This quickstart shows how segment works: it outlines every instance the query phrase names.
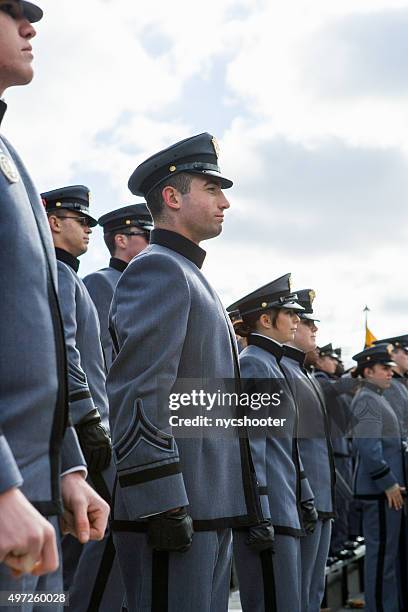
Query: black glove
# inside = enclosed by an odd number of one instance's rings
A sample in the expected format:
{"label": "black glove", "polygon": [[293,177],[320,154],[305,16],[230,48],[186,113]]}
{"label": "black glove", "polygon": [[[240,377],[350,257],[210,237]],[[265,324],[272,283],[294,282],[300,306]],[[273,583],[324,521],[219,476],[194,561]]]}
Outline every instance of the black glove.
{"label": "black glove", "polygon": [[311,534],[314,532],[317,522],[318,518],[318,514],[316,509],[314,505],[314,500],[312,499],[310,500],[302,501],[300,505],[301,505],[302,518],[303,526],[307,534]]}
{"label": "black glove", "polygon": [[108,467],[110,463],[112,455],[112,450],[110,436],[104,427],[101,422],[101,418],[97,409],[94,409],[86,415],[82,421],[75,426],[79,441],[82,450],[91,476],[94,473],[99,473]]}
{"label": "black glove", "polygon": [[148,541],[151,547],[157,551],[167,551],[186,552],[190,547],[192,543],[193,533],[193,520],[182,507],[178,512],[166,512],[162,514],[153,516],[148,519]]}
{"label": "black glove", "polygon": [[272,553],[275,552],[275,546],[274,529],[271,521],[268,519],[258,525],[250,527],[248,531],[248,536],[246,543],[253,551],[259,553],[265,550],[271,550]]}

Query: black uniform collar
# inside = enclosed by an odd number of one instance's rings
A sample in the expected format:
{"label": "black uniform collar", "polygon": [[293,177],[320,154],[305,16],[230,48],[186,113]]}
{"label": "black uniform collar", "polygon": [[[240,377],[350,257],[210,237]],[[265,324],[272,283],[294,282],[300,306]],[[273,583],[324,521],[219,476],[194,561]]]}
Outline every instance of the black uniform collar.
{"label": "black uniform collar", "polygon": [[305,353],[301,350],[291,346],[285,345],[284,346],[284,356],[285,356],[299,363],[299,364],[302,368],[304,365],[305,357]]}
{"label": "black uniform collar", "polygon": [[152,230],[150,237],[150,243],[164,246],[177,252],[191,261],[201,270],[206,254],[206,252],[193,242],[183,236],[182,235],[172,231],[159,228]]}
{"label": "black uniform collar", "polygon": [[7,105],[4,101],[0,99],[0,125],[1,125],[3,118],[7,109]]}
{"label": "black uniform collar", "polygon": [[80,265],[79,259],[76,258],[65,250],[56,247],[55,249],[57,260],[61,261],[69,266],[77,273]]}
{"label": "black uniform collar", "polygon": [[128,265],[126,262],[118,258],[112,257],[110,260],[109,267],[110,267],[122,273],[124,272]]}
{"label": "black uniform collar", "polygon": [[261,348],[270,353],[274,355],[278,361],[281,359],[284,354],[284,347],[277,342],[272,339],[260,334],[255,333],[251,333],[248,338],[248,344]]}
{"label": "black uniform collar", "polygon": [[396,371],[394,369],[393,374],[393,379],[399,379],[406,380],[406,377],[402,375]]}
{"label": "black uniform collar", "polygon": [[380,395],[382,395],[384,390],[378,386],[370,382],[364,381],[364,385],[367,389],[372,391]]}

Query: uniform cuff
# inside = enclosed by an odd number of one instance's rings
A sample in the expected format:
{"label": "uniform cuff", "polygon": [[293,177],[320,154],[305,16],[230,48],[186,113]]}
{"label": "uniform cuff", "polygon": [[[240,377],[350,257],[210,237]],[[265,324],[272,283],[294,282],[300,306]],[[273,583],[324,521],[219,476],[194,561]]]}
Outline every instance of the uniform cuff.
{"label": "uniform cuff", "polygon": [[23,479],[20,472],[12,452],[4,435],[0,435],[0,464],[1,468],[0,473],[0,494],[14,487],[20,487],[23,483]]}
{"label": "uniform cuff", "polygon": [[178,473],[173,475],[130,486],[121,487],[122,496],[125,503],[130,520],[134,520],[168,511],[169,509],[187,506],[189,505],[182,474]]}

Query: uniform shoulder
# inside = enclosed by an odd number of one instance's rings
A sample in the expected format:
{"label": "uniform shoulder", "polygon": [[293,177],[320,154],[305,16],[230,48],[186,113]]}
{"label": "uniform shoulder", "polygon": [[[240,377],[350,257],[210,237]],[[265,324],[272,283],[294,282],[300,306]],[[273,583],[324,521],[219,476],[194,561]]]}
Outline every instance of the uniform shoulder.
{"label": "uniform shoulder", "polygon": [[243,377],[260,377],[258,378],[267,377],[270,373],[270,369],[258,347],[252,346],[247,346],[241,353],[239,359]]}
{"label": "uniform shoulder", "polygon": [[93,272],[83,277],[82,281],[84,282],[85,286],[90,287],[101,286],[105,284],[110,284],[108,279],[110,268],[103,268],[103,269]]}

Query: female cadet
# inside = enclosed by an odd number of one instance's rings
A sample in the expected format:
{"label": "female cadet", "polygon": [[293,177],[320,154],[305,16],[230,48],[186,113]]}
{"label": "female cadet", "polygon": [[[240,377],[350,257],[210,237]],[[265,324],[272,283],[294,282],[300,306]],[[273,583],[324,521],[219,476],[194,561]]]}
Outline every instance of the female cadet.
{"label": "female cadet", "polygon": [[[271,398],[271,402],[256,410],[247,409],[247,416],[261,420],[267,415],[280,419],[281,427],[271,426],[249,428],[250,443],[264,516],[271,519],[275,534],[274,550],[262,550],[262,536],[253,529],[235,531],[234,536],[234,555],[240,588],[241,603],[244,612],[301,612],[301,563],[299,538],[304,534],[304,527],[312,529],[317,519],[317,514],[311,501],[313,496],[300,461],[296,439],[298,414],[294,399],[279,363],[284,351],[282,344],[293,339],[299,320],[297,312],[304,310],[296,301],[296,295],[291,293],[289,273],[239,300],[228,308],[229,312],[238,309],[242,317],[242,325],[235,332],[248,339],[248,346],[240,353],[240,363],[243,382],[243,391],[253,398],[262,393]],[[302,508],[302,498],[305,502]]]}
{"label": "female cadet", "polygon": [[400,612],[396,571],[402,516],[403,499],[402,494],[405,490],[401,426],[393,409],[383,395],[383,391],[391,385],[393,361],[385,343],[364,350],[353,357],[358,363],[354,376],[362,375],[366,383],[352,401],[351,408],[356,423],[353,430],[353,442],[358,453],[355,477],[355,497],[362,500],[363,514],[363,531],[366,546],[365,565],[365,596],[367,612]]}
{"label": "female cadet", "polygon": [[306,309],[299,313],[300,321],[293,340],[285,348],[285,355],[282,360],[281,364],[287,376],[299,408],[299,448],[304,467],[307,473],[309,482],[315,497],[315,505],[319,518],[314,532],[301,539],[302,581],[302,612],[320,612],[325,586],[325,568],[329,550],[331,530],[331,519],[335,516],[334,507],[335,468],[324,396],[317,382],[304,367],[305,354],[316,348],[317,319],[313,313],[312,303],[315,295],[314,291],[308,289],[297,291],[297,301]]}

